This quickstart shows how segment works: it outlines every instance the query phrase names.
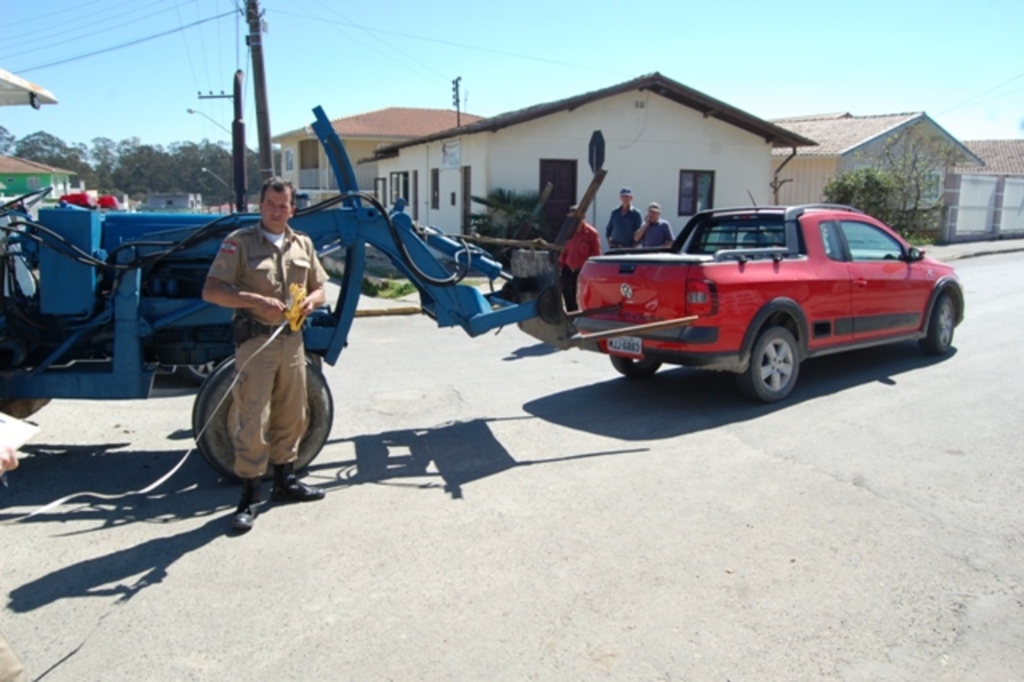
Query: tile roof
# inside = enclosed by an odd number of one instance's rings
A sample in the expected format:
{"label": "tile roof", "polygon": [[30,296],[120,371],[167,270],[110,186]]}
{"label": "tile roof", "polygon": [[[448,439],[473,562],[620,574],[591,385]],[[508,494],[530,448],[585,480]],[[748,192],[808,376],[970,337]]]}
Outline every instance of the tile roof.
{"label": "tile roof", "polygon": [[[453,110],[391,107],[383,109],[332,120],[332,126],[340,138],[383,138],[392,140],[418,137],[457,127],[457,113]],[[466,125],[481,120],[481,117],[463,112],[458,116],[459,124]],[[311,127],[306,127],[275,136],[275,140],[302,131],[312,135]]]}
{"label": "tile roof", "polygon": [[32,173],[37,174],[41,173],[58,174],[76,175],[75,171],[49,166],[41,163],[16,157],[0,156],[0,173],[12,173],[25,174]]}
{"label": "tile roof", "polygon": [[970,174],[1024,175],[1024,139],[1009,139],[1005,140],[992,140],[964,141],[964,145],[985,162],[985,167],[981,168],[966,166],[959,166],[954,168],[954,173]]}
{"label": "tile roof", "polygon": [[714,118],[762,137],[773,145],[788,147],[815,144],[812,140],[790,130],[750,114],[695,90],[655,72],[617,85],[551,102],[535,105],[463,125],[457,129],[430,134],[419,138],[386,146],[376,152],[375,158],[395,157],[402,148],[457,136],[486,132],[491,132],[563,111],[571,111],[588,103],[627,92],[647,90],[702,113],[705,117]]}
{"label": "tile roof", "polygon": [[[857,116],[845,112],[840,113],[772,119],[775,124],[818,142],[820,146],[803,148],[799,152],[799,156],[839,156],[852,150],[867,142],[895,129],[925,117],[924,112],[917,112],[881,115]],[[772,152],[777,155],[789,155],[789,150],[777,149]]]}

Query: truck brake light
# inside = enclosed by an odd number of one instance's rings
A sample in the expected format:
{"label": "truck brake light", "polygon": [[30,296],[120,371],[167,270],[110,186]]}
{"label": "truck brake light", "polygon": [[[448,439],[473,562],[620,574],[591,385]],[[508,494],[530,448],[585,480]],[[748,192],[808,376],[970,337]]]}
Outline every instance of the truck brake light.
{"label": "truck brake light", "polygon": [[686,304],[686,314],[691,315],[710,315],[716,313],[717,303],[717,297],[713,283],[706,280],[691,280],[687,283]]}

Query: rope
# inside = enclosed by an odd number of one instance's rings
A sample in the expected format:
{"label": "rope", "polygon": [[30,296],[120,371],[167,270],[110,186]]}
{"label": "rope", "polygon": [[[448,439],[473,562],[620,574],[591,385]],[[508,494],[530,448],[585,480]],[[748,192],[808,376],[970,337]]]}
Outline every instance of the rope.
{"label": "rope", "polygon": [[[139,490],[116,494],[106,494],[93,491],[83,491],[62,497],[26,515],[2,522],[6,524],[17,522],[45,513],[73,499],[84,496],[89,496],[102,500],[119,500],[130,496],[147,494],[160,486],[173,476],[185,463],[197,447],[193,445],[168,472],[149,485]],[[211,412],[211,416],[194,437],[195,444],[197,443],[228,396],[248,363],[268,346],[283,330],[289,323],[286,319],[270,336],[239,369],[236,375],[220,400]]]}

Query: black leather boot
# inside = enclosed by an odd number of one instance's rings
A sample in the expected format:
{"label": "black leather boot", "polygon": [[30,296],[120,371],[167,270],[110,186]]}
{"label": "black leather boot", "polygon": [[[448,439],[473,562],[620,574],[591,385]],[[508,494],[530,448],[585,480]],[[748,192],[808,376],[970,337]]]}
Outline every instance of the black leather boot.
{"label": "black leather boot", "polygon": [[271,498],[276,501],[289,502],[300,502],[320,500],[325,496],[325,492],[322,488],[309,486],[297,480],[293,472],[293,464],[274,465],[274,484]]}
{"label": "black leather boot", "polygon": [[257,504],[260,499],[260,478],[251,478],[242,480],[242,495],[238,506],[232,518],[232,527],[237,530],[243,532],[249,531],[253,527],[255,518],[257,514]]}

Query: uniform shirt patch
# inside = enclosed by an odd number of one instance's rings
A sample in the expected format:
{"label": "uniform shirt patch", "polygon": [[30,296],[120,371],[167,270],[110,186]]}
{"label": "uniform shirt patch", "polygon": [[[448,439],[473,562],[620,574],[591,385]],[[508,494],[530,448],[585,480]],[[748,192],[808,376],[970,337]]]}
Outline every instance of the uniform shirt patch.
{"label": "uniform shirt patch", "polygon": [[231,254],[235,253],[238,247],[238,243],[230,240],[225,240],[221,246],[220,251],[224,253]]}

